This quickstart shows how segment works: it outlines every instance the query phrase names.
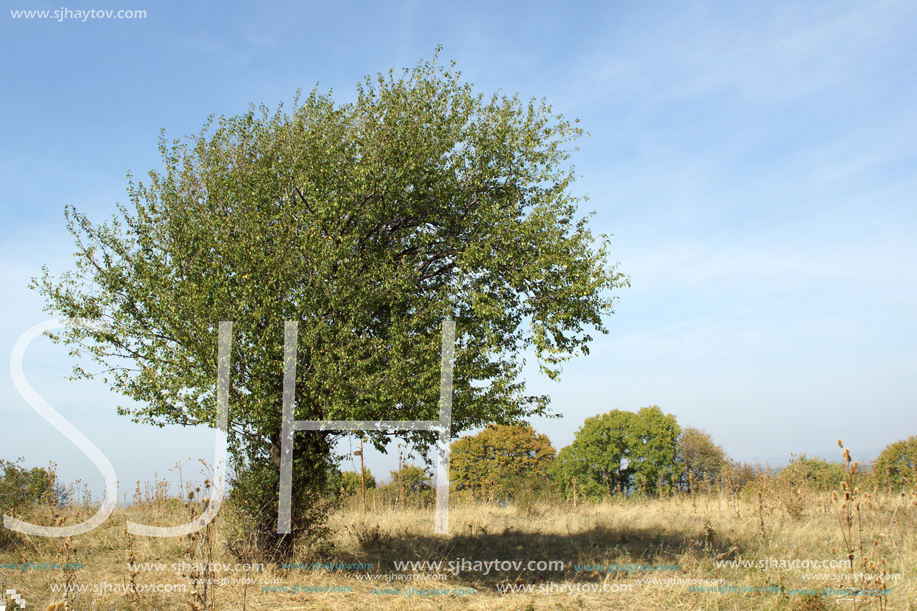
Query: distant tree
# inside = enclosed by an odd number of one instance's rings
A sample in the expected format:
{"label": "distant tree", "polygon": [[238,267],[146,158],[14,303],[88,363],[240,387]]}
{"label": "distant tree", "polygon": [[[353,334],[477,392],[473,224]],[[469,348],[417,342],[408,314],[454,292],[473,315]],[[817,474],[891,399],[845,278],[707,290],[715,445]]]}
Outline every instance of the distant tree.
{"label": "distant tree", "polygon": [[904,440],[900,440],[887,446],[873,464],[872,472],[876,485],[883,488],[897,491],[908,485],[917,484],[917,436],[912,436]]}
{"label": "distant tree", "polygon": [[[344,495],[349,495],[360,494],[362,485],[360,473],[355,471],[344,471],[341,477],[341,487],[344,491]],[[364,467],[364,471],[365,485],[366,489],[375,489],[377,484],[373,475],[371,474],[369,469]]]}
{"label": "distant tree", "polygon": [[728,459],[720,473],[720,483],[728,489],[737,492],[754,480],[760,469],[754,465],[746,462],[742,463]]}
{"label": "distant tree", "polygon": [[452,444],[450,467],[451,488],[455,491],[468,490],[471,495],[480,498],[505,499],[516,498],[522,490],[543,489],[548,482],[548,469],[555,459],[556,451],[546,435],[538,433],[528,425],[499,425],[491,424],[478,434],[460,439]]}
{"label": "distant tree", "polygon": [[669,489],[680,480],[684,466],[677,461],[678,438],[681,431],[674,415],[664,413],[656,405],[639,409],[637,413],[615,410],[603,415],[587,419],[576,435],[573,443],[560,451],[551,472],[557,486],[568,494],[576,480],[579,491],[587,495],[603,495],[635,488],[650,492],[657,492],[661,482],[663,489]]}
{"label": "distant tree", "polygon": [[721,446],[715,444],[710,434],[704,430],[693,427],[687,427],[681,433],[678,443],[678,458],[685,468],[683,484],[690,492],[692,483],[696,486],[706,483],[715,483],[728,461],[727,455]]}
{"label": "distant tree", "polygon": [[412,465],[405,465],[399,470],[390,472],[392,480],[390,486],[408,493],[417,493],[426,491],[432,488],[431,476],[422,468]]}

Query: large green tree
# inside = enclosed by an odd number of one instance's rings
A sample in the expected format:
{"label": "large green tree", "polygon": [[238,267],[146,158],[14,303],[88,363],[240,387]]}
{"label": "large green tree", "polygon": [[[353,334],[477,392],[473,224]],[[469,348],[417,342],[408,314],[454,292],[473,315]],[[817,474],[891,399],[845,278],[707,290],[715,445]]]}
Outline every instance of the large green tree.
{"label": "large green tree", "polygon": [[463,438],[452,443],[450,468],[451,488],[456,491],[467,491],[473,496],[479,498],[504,499],[516,497],[521,491],[544,488],[548,478],[547,470],[553,463],[556,451],[546,435],[538,433],[529,426],[518,425],[514,426],[492,424],[476,435]]}
{"label": "large green tree", "polygon": [[664,413],[656,405],[642,408],[637,412],[614,410],[603,415],[587,418],[576,434],[573,443],[560,451],[551,472],[557,486],[569,494],[575,481],[580,492],[586,495],[605,495],[634,488],[652,492],[657,492],[660,484],[668,490],[678,481],[683,473],[683,464],[677,461],[678,440],[681,430],[674,415]]}
{"label": "large green tree", "polygon": [[[287,112],[253,108],[239,116],[210,120],[202,132],[184,142],[160,140],[164,169],[128,186],[131,208],[121,205],[112,221],[97,224],[71,207],[64,213],[77,245],[75,269],[55,279],[48,270],[32,283],[47,299],[46,311],[72,318],[104,319],[108,330],[74,326],[58,336],[72,346],[74,354],[87,353],[105,366],[104,378],[114,390],[139,402],[119,409],[142,423],[214,426],[218,321],[234,321],[229,417],[232,448],[262,490],[276,490],[281,429],[284,320],[299,321],[295,413],[296,420],[429,420],[438,417],[441,321],[454,317],[457,330],[452,434],[493,422],[508,423],[548,411],[548,397],[527,395],[520,377],[523,350],[532,349],[543,371],[556,378],[565,359],[587,353],[592,331],[606,332],[602,318],[612,312],[614,290],[628,282],[608,261],[607,237],[594,238],[569,189],[575,173],[563,164],[582,130],[541,103],[495,95],[487,100],[435,59],[410,70],[364,79],[353,103],[336,105],[329,94],[313,91]],[[296,432],[294,489],[319,485],[331,460],[333,431]],[[398,433],[423,451],[435,440],[432,432]],[[389,442],[384,433],[369,433],[377,447]],[[75,377],[92,377],[84,368],[74,368]]]}

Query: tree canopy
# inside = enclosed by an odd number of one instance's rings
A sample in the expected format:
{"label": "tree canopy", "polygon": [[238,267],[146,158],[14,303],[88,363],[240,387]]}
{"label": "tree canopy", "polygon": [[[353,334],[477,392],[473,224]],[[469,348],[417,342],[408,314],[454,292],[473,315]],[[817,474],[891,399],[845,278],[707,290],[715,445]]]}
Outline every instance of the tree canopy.
{"label": "tree canopy", "polygon": [[678,441],[678,458],[685,468],[684,483],[689,491],[692,484],[696,486],[705,483],[716,483],[721,471],[728,465],[728,456],[721,446],[715,443],[709,433],[704,430],[693,427],[687,427],[682,432]]}
{"label": "tree canopy", "polygon": [[529,426],[490,425],[479,433],[456,441],[452,444],[450,473],[452,490],[468,492],[478,498],[505,499],[514,497],[523,489],[536,489],[546,485],[548,467],[553,463],[556,452],[546,435],[537,433]]}
{"label": "tree canopy", "polygon": [[[425,420],[437,418],[441,321],[453,317],[457,327],[452,434],[492,422],[509,423],[548,412],[548,397],[527,395],[520,375],[523,350],[532,349],[543,372],[556,378],[565,359],[588,352],[592,332],[607,332],[602,318],[613,312],[614,291],[629,282],[608,260],[608,237],[594,238],[570,191],[574,170],[563,165],[582,130],[542,102],[496,95],[487,100],[434,58],[398,75],[394,70],[358,84],[356,102],[336,105],[328,92],[298,96],[289,114],[262,106],[235,117],[211,118],[201,132],[183,142],[159,138],[164,170],[150,172],[148,182],[129,181],[130,208],[121,204],[111,221],[97,224],[72,207],[65,210],[68,227],[76,240],[76,268],[55,279],[47,268],[32,284],[46,299],[46,311],[66,317],[105,320],[106,330],[73,326],[52,339],[66,341],[75,356],[85,353],[104,366],[103,379],[116,391],[139,402],[118,411],[148,424],[214,425],[218,321],[234,321],[229,413],[231,448],[251,466],[267,467],[260,487],[268,486],[278,463],[281,423],[284,320],[299,321],[295,414],[297,420]],[[296,475],[320,481],[336,432],[314,431],[296,433]],[[436,438],[429,432],[398,433],[423,450]],[[389,441],[386,433],[366,433],[379,448]],[[75,378],[94,376],[77,365]]]}
{"label": "tree canopy", "polygon": [[340,484],[339,484],[345,495],[352,495],[359,494],[364,486],[367,489],[373,489],[377,487],[377,483],[374,476],[371,473],[369,469],[364,467],[362,478],[360,473],[355,471],[345,471],[341,473]]}
{"label": "tree canopy", "polygon": [[617,410],[587,419],[577,432],[573,443],[560,451],[551,473],[558,487],[569,493],[575,480],[580,492],[587,495],[604,495],[627,491],[634,488],[652,492],[657,491],[659,482],[667,489],[678,482],[683,471],[683,465],[677,461],[677,445],[681,429],[673,415],[663,413],[659,406],[643,407],[637,413]]}

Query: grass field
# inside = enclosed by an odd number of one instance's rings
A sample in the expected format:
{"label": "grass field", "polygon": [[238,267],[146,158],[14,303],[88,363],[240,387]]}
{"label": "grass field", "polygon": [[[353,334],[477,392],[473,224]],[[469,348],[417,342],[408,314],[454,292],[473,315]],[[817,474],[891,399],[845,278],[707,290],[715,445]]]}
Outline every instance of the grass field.
{"label": "grass field", "polygon": [[[127,535],[125,521],[165,526],[179,524],[200,513],[201,503],[165,497],[161,488],[137,496],[129,507],[120,507],[102,527],[72,538],[39,538],[6,531],[0,556],[2,591],[15,590],[31,609],[116,610],[215,609],[219,610],[482,609],[548,610],[601,609],[695,609],[726,610],[917,609],[917,487],[896,495],[843,487],[833,492],[787,487],[766,472],[740,492],[712,491],[647,498],[615,496],[601,502],[529,501],[522,504],[452,503],[449,535],[433,535],[433,509],[370,499],[366,515],[355,497],[336,506],[328,519],[333,532],[328,541],[307,549],[287,563],[259,563],[259,550],[244,546],[227,549],[226,535],[239,518],[226,505],[214,523],[194,537],[156,538]],[[74,524],[95,512],[91,505],[74,503],[63,509],[33,507],[23,517],[48,525]],[[7,595],[8,610],[16,603]]]}

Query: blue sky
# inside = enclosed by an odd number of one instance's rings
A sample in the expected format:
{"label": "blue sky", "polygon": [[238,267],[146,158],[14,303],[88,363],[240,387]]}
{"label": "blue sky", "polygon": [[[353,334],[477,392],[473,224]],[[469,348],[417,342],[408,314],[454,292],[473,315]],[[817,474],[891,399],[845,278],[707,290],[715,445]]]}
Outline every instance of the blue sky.
{"label": "blue sky", "polygon": [[[917,104],[917,5],[904,1],[871,2],[445,3],[281,3],[245,8],[204,0],[187,3],[107,0],[67,7],[33,0],[2,0],[0,45],[0,351],[5,363],[21,333],[47,319],[41,298],[26,286],[45,264],[56,275],[72,267],[74,246],[64,224],[63,207],[72,204],[98,222],[110,217],[126,199],[127,170],[140,177],[161,166],[156,143],[161,128],[172,139],[200,131],[209,115],[234,115],[251,104],[290,104],[297,89],[332,89],[336,102],[350,102],[362,77],[432,57],[437,43],[477,91],[547,98],[557,112],[579,119],[589,134],[571,160],[579,176],[572,191],[587,196],[595,230],[614,235],[612,256],[632,281],[589,357],[571,363],[558,384],[527,370],[529,389],[550,394],[562,420],[533,422],[559,448],[568,444],[586,416],[656,404],[683,424],[705,428],[736,460],[784,463],[793,452],[837,458],[840,437],[858,459],[873,459],[887,444],[917,432]],[[71,363],[65,348],[38,339],[26,354],[25,372],[34,388],[108,455],[126,491],[190,457],[212,458],[213,436],[202,431],[146,428],[114,414],[118,399],[99,382],[65,382]],[[24,457],[30,466],[55,460],[65,481],[81,479],[100,492],[102,480],[94,466],[19,397],[6,364],[0,370],[1,458]],[[12,17],[11,10],[146,10],[145,19],[29,19]],[[370,468],[386,474],[396,459],[370,456]]]}

